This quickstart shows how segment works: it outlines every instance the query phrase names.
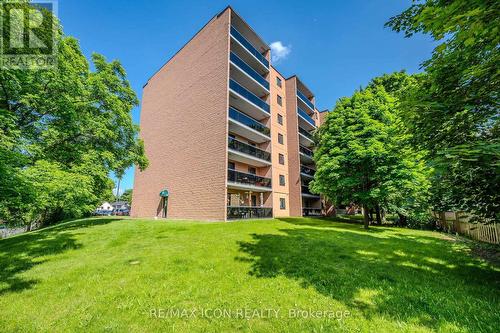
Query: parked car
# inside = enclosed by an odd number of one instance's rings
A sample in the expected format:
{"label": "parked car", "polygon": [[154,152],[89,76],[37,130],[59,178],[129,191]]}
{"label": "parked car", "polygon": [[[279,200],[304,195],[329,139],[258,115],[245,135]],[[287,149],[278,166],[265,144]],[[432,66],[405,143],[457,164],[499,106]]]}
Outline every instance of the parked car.
{"label": "parked car", "polygon": [[112,210],[100,210],[100,209],[95,211],[95,215],[100,216],[111,216],[113,212]]}
{"label": "parked car", "polygon": [[125,208],[119,208],[121,209],[116,209],[113,211],[113,215],[120,216],[129,216],[130,214],[130,213],[129,209]]}

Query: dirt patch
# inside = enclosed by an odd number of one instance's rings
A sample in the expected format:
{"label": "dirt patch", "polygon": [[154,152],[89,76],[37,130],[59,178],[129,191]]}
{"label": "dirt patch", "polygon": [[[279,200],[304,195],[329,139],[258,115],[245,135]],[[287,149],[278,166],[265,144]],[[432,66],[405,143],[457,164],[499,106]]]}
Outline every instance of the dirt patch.
{"label": "dirt patch", "polygon": [[488,244],[480,244],[482,243],[477,244],[477,242],[472,242],[476,244],[472,246],[471,250],[472,254],[477,256],[489,262],[498,267],[500,267],[500,248],[498,245]]}
{"label": "dirt patch", "polygon": [[458,242],[466,245],[471,255],[477,257],[486,261],[497,267],[500,267],[500,246],[498,245],[481,242],[473,240],[460,236],[449,234],[443,234],[443,239],[454,242]]}

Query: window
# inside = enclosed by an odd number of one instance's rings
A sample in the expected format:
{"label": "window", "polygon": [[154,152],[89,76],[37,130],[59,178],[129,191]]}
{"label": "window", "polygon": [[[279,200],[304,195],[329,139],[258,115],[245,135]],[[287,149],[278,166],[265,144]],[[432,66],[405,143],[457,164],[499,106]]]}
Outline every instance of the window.
{"label": "window", "polygon": [[283,175],[279,175],[279,182],[280,186],[285,186],[285,176]]}
{"label": "window", "polygon": [[284,155],[283,154],[279,154],[279,164],[284,165],[285,163]]}
{"label": "window", "polygon": [[282,86],[282,80],[278,77],[276,77],[276,82],[277,86],[281,88]]}
{"label": "window", "polygon": [[278,143],[283,144],[284,142],[284,138],[282,134],[278,133]]}
{"label": "window", "polygon": [[280,198],[280,209],[282,210],[286,209],[286,203],[285,198]]}
{"label": "window", "polygon": [[280,114],[277,115],[277,120],[278,124],[283,125],[283,116]]}
{"label": "window", "polygon": [[279,95],[277,95],[277,101],[278,105],[282,106],[282,97]]}
{"label": "window", "polygon": [[235,169],[235,163],[233,162],[228,162],[228,169],[236,170]]}
{"label": "window", "polygon": [[248,167],[248,173],[255,175],[256,175],[256,168],[252,167]]}

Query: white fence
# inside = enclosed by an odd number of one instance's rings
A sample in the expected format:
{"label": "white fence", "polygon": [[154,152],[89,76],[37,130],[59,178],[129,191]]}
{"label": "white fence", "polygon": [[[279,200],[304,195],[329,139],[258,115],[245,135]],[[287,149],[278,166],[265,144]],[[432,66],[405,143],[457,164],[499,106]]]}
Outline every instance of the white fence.
{"label": "white fence", "polygon": [[469,223],[470,217],[466,212],[434,212],[434,216],[438,219],[438,224],[446,231],[460,234],[476,240],[496,244],[500,244],[500,224],[493,223],[489,224],[479,223]]}

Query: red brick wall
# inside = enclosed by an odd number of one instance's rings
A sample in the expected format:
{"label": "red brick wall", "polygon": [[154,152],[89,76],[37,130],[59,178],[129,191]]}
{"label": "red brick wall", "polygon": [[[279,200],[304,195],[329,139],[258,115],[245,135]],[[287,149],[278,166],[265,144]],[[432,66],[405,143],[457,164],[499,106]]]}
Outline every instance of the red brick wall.
{"label": "red brick wall", "polygon": [[286,101],[287,123],[288,158],[289,188],[289,194],[290,216],[302,216],[302,207],[301,189],[300,168],[299,144],[298,129],[296,88],[297,84],[296,77],[292,77],[286,81]]}
{"label": "red brick wall", "polygon": [[214,18],[165,65],[151,78],[144,89],[140,122],[141,136],[144,140],[146,153],[150,161],[150,166],[143,172],[136,170],[133,196],[132,217],[148,217],[161,216],[159,192],[166,187],[169,191],[168,218],[224,220],[226,213],[226,188],[228,80],[229,19],[231,11],[227,10],[218,17]]}
{"label": "red brick wall", "polygon": [[319,112],[319,125],[323,124],[325,122],[326,118],[326,116],[330,113],[327,111],[321,111],[323,112]]}
{"label": "red brick wall", "polygon": [[[288,148],[287,118],[286,105],[286,80],[274,67],[270,68],[271,118],[272,145],[273,161],[273,168],[272,172],[273,176],[273,209],[274,217],[285,217],[289,216],[289,210],[290,206],[289,199],[289,186],[288,163]],[[285,160],[285,165],[279,164],[278,154],[284,154]],[[282,134],[284,138],[284,144],[278,144],[278,134]],[[277,118],[277,114],[281,114],[283,118],[283,125],[278,123]],[[280,175],[285,176],[285,185],[280,185],[279,180]],[[285,199],[285,209],[280,209],[280,198]],[[279,77],[282,81],[281,88],[276,84],[276,77]],[[282,96],[282,105],[277,104],[277,95]]]}

